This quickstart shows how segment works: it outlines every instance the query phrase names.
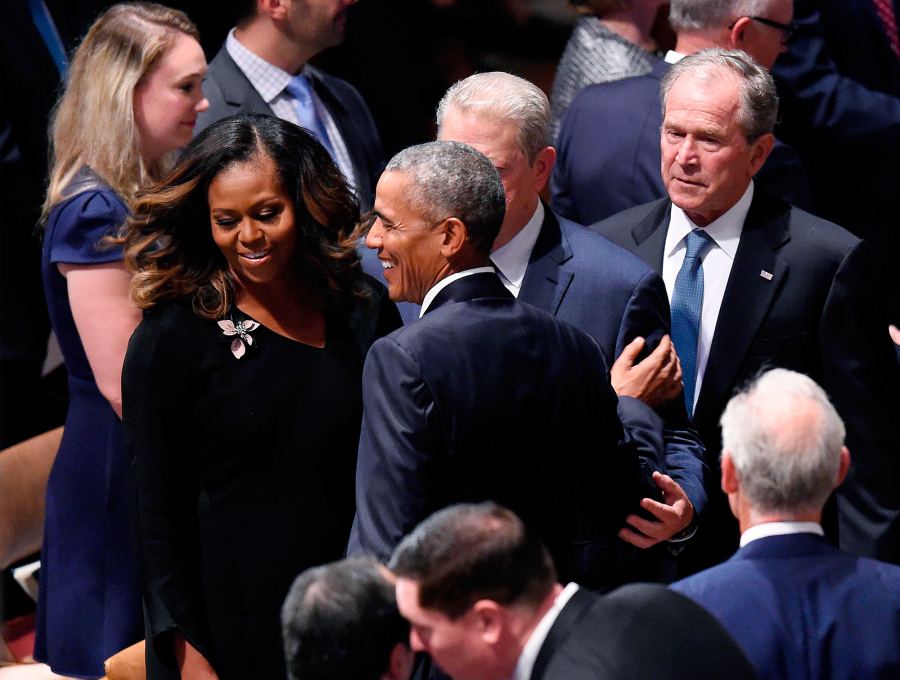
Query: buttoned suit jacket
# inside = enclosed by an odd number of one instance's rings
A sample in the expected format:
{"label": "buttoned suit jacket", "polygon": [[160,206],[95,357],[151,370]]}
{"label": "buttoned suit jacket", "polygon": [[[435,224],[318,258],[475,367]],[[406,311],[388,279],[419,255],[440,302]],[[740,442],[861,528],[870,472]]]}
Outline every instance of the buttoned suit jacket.
{"label": "buttoned suit jacket", "polygon": [[[368,210],[373,203],[375,185],[384,166],[383,153],[377,128],[365,103],[356,89],[344,80],[329,75],[307,64],[307,70],[316,93],[332,117],[346,145],[356,177],[356,190],[363,210]],[[231,57],[224,45],[210,63],[203,85],[204,94],[209,102],[209,108],[198,116],[195,134],[222,118],[242,113],[258,113],[275,115]]]}
{"label": "buttoned suit jacket", "polygon": [[[512,509],[537,531],[548,547],[562,576],[595,587],[611,585],[618,530],[641,496],[652,489],[632,443],[623,441],[623,430],[616,414],[617,398],[609,384],[603,355],[590,336],[530,305],[517,302],[493,273],[480,273],[453,282],[440,291],[422,318],[374,343],[366,359],[363,378],[364,411],[357,471],[357,515],[350,541],[350,554],[368,553],[386,559],[404,536],[433,511],[454,503],[493,500]],[[639,409],[647,407],[635,400],[627,400]]]}
{"label": "buttoned suit jacket", "polygon": [[759,538],[739,550],[729,561],[674,584],[672,588],[690,598],[711,612],[725,627],[751,659],[761,678],[803,680],[865,680],[900,677],[900,567],[840,552],[817,535],[806,533]]}
{"label": "buttoned suit jacket", "polygon": [[[666,196],[661,172],[660,133],[663,120],[660,95],[661,80],[670,65],[661,59],[647,75],[589,86],[581,90],[568,109],[563,121],[558,140],[558,159],[551,177],[552,206],[557,213],[580,224],[590,224],[624,210]],[[794,150],[778,141],[757,177],[760,190],[805,208],[811,208],[811,198],[802,163]]]}
{"label": "buttoned suit jacket", "polygon": [[582,589],[576,591],[560,612],[550,629],[536,659],[530,680],[682,680],[686,678],[702,678],[706,680],[749,680],[757,677],[741,649],[712,615],[688,599],[662,586],[650,584],[632,584],[602,596]]}
{"label": "buttoned suit jacket", "polygon": [[[662,337],[669,332],[669,304],[664,284],[660,276],[642,260],[589,229],[557,216],[547,207],[540,232],[532,250],[519,295],[518,300],[535,306],[591,335],[598,343],[609,366],[620,355],[625,346],[638,336],[646,338],[648,350],[654,348]],[[703,478],[705,471],[704,450],[686,415],[682,399],[678,398],[658,410],[664,420],[665,460],[656,462],[659,470],[668,473],[683,487],[698,516],[704,511],[706,500]]]}
{"label": "buttoned suit jacket", "polygon": [[[710,508],[718,498],[720,519],[732,529],[727,552],[715,555],[720,562],[737,547],[735,527],[719,484],[719,456],[721,444],[718,420],[733,392],[766,368],[783,367],[809,375],[824,387],[847,426],[847,444],[854,458],[847,480],[837,492],[840,546],[850,552],[894,562],[900,561],[900,446],[896,415],[900,410],[896,393],[898,374],[895,352],[885,331],[887,323],[881,283],[865,243],[842,228],[756,192],[748,213],[724,294],[693,419],[708,452]],[[622,212],[591,227],[661,271],[671,206],[667,198]]]}

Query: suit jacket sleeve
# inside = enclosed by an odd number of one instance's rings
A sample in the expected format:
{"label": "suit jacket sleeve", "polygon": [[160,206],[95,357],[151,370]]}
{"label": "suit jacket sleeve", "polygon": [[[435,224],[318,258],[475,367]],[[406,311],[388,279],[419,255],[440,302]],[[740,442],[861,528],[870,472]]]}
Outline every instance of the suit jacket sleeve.
{"label": "suit jacket sleeve", "polygon": [[386,561],[398,543],[415,525],[435,508],[428,494],[441,473],[443,445],[442,432],[433,396],[422,376],[415,358],[392,337],[385,337],[373,344],[366,361],[363,373],[363,417],[357,467],[357,515],[350,538],[348,554],[371,554]]}
{"label": "suit jacket sleeve", "polygon": [[870,89],[856,81],[842,75],[832,58],[818,8],[819,2],[812,0],[796,0],[795,5],[795,21],[800,29],[792,39],[790,50],[779,58],[774,70],[778,82],[786,120],[793,118],[805,127],[812,129],[820,144],[839,142],[842,146],[864,147],[881,154],[900,148],[900,97]]}
{"label": "suit jacket sleeve", "polygon": [[839,534],[841,548],[854,553],[900,564],[900,488],[896,485],[900,476],[900,434],[897,423],[900,406],[897,393],[900,378],[894,350],[886,331],[887,323],[879,287],[874,278],[878,269],[872,262],[865,242],[859,242],[846,256],[838,269],[826,300],[820,325],[823,385],[844,419],[847,429],[847,445],[851,454],[851,468],[847,479],[838,490]]}
{"label": "suit jacket sleeve", "polygon": [[[704,461],[705,449],[696,431],[690,423],[680,395],[657,408],[657,412],[661,419],[656,421],[662,429],[652,435],[653,424],[645,419],[637,425],[635,419],[626,416],[623,421],[632,437],[643,443],[642,450],[661,448],[663,452],[662,459],[650,460],[652,467],[668,474],[682,487],[692,504],[696,515],[700,515],[706,506],[707,496],[703,481],[707,466]],[[647,342],[647,353],[656,347],[663,336],[670,331],[668,299],[663,281],[656,272],[648,271],[635,288],[624,314],[617,341],[616,357],[634,337],[644,337]],[[658,447],[649,440],[658,436],[662,438],[662,447]]]}
{"label": "suit jacket sleeve", "polygon": [[199,474],[192,455],[185,445],[184,433],[189,431],[188,419],[192,411],[191,384],[193,356],[189,334],[181,331],[178,324],[165,322],[155,310],[148,314],[131,339],[123,370],[123,421],[135,488],[133,521],[137,554],[144,595],[148,643],[157,645],[157,652],[170,659],[173,653],[170,633],[177,629],[189,642],[209,657],[204,611],[201,600],[199,570],[199,530],[197,524],[197,503],[200,495]]}

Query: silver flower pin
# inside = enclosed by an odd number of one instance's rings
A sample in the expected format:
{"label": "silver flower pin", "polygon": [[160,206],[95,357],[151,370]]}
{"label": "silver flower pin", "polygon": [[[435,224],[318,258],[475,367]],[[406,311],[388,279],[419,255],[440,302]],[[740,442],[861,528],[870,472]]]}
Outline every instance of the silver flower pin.
{"label": "silver flower pin", "polygon": [[217,322],[218,326],[222,329],[224,336],[237,336],[232,340],[230,348],[235,357],[239,360],[246,352],[246,347],[253,345],[253,338],[248,334],[259,327],[260,323],[247,319],[236,324],[230,320],[221,320]]}

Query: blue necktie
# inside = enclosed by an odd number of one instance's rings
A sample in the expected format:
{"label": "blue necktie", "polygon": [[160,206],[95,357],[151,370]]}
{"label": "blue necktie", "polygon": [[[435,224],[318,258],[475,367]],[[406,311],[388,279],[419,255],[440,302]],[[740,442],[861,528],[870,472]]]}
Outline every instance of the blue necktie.
{"label": "blue necktie", "polygon": [[702,264],[703,252],[714,243],[702,229],[695,229],[686,236],[686,251],[683,264],[677,275],[671,302],[672,329],[671,336],[680,359],[683,374],[684,396],[688,415],[692,416],[693,412],[697,373],[697,349],[702,309],[704,282]]}
{"label": "blue necktie", "polygon": [[326,149],[334,160],[335,154],[323,122],[316,109],[311,83],[305,74],[301,74],[292,77],[285,89],[293,99],[299,125],[314,135]]}
{"label": "blue necktie", "polygon": [[65,49],[52,18],[43,0],[28,0],[29,6],[34,23],[44,41],[59,72],[60,78],[64,78],[68,63]]}

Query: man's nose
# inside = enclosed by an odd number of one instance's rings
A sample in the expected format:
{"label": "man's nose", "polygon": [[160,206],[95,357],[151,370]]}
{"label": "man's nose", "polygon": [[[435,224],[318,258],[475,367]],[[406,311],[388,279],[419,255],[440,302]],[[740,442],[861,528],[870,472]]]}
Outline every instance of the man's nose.
{"label": "man's nose", "polygon": [[368,232],[365,238],[365,243],[368,248],[375,249],[381,247],[383,231],[380,225],[380,221],[376,220]]}

